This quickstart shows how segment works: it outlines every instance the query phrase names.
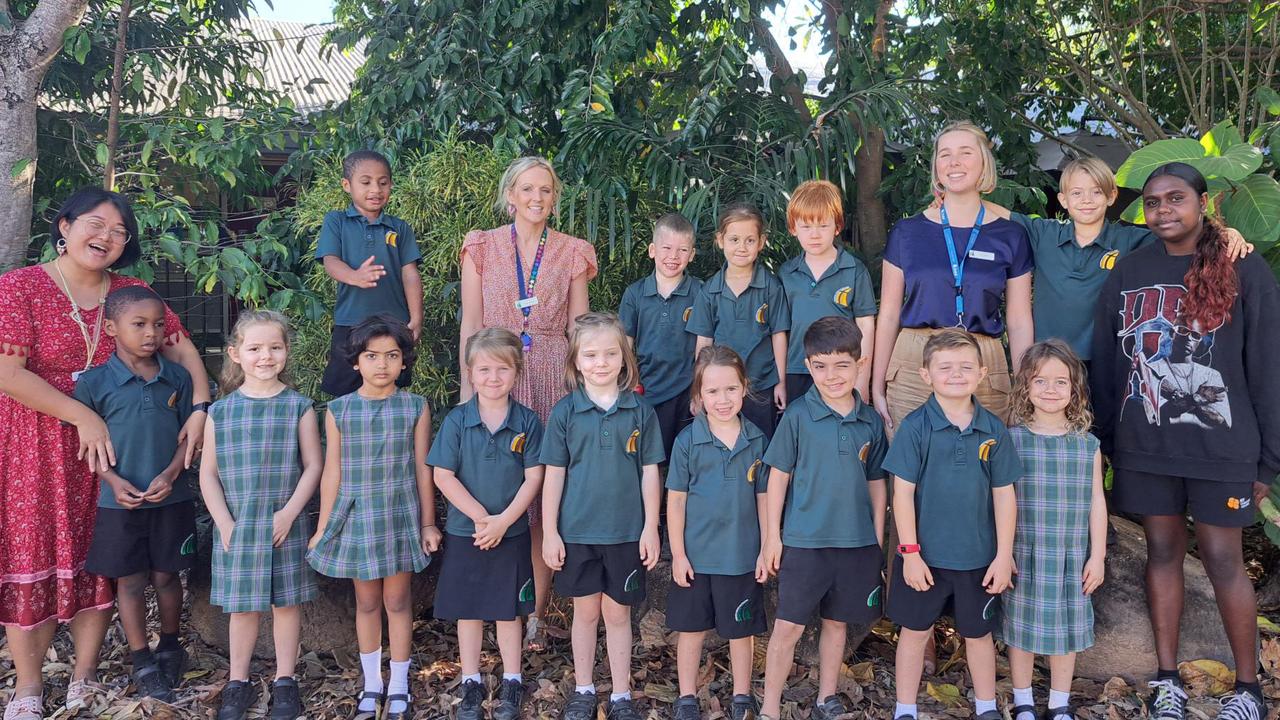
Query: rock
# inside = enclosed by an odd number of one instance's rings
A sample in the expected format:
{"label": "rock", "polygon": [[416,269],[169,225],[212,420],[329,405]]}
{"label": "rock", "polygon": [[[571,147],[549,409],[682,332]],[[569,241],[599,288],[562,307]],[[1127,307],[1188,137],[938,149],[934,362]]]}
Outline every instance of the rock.
{"label": "rock", "polygon": [[[352,652],[356,650],[354,589],[350,580],[317,576],[320,591],[317,599],[302,606],[301,644],[304,651],[332,652],[339,649]],[[197,559],[188,581],[188,590],[191,594],[190,627],[205,642],[227,653],[229,616],[220,607],[209,605],[211,576],[210,571],[212,544],[211,521],[206,517],[197,526]],[[439,564],[434,561],[426,570],[416,575],[413,582],[414,614],[419,618],[430,609],[433,600]],[[254,655],[264,659],[274,658],[271,614],[263,613]]]}
{"label": "rock", "polygon": [[[1140,525],[1112,515],[1111,519],[1117,535],[1116,542],[1108,548],[1105,582],[1094,595],[1095,625],[1095,645],[1078,656],[1076,670],[1078,676],[1100,681],[1120,676],[1131,682],[1142,682],[1154,676],[1157,670],[1153,637],[1147,609],[1144,577],[1147,554],[1144,534]],[[1184,562],[1186,596],[1180,636],[1179,661],[1210,659],[1231,663],[1232,658],[1209,580],[1199,560],[1189,555]]]}

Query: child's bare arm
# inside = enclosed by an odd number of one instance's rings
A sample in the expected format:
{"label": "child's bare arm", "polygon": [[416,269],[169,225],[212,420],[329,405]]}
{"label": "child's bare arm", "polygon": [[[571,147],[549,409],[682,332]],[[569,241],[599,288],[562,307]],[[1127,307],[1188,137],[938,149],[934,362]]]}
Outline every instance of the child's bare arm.
{"label": "child's bare arm", "polygon": [[1085,566],[1082,579],[1084,594],[1090,594],[1100,586],[1104,580],[1107,526],[1107,510],[1103,477],[1101,452],[1096,450],[1093,462],[1093,477],[1089,520],[1090,542],[1090,554]]}
{"label": "child's bare arm", "polygon": [[789,399],[786,395],[786,368],[787,346],[787,332],[777,332],[772,334],[771,341],[774,356],[778,382],[774,390],[774,396],[775,404],[780,410],[785,408]]}
{"label": "child's bare arm", "polygon": [[693,573],[687,554],[684,536],[688,492],[668,490],[667,495],[667,515],[668,533],[672,558],[672,568],[673,582],[682,587],[688,587],[692,579]]}
{"label": "child's bare arm", "polygon": [[874,315],[855,318],[855,324],[862,334],[860,357],[868,359],[859,366],[855,384],[856,388],[864,402],[871,402],[870,388],[871,376],[871,359],[874,354],[875,332],[876,319]]}
{"label": "child's bare arm", "polygon": [[443,467],[436,466],[431,468],[434,485],[451,505],[474,522],[488,516],[487,510],[474,497],[461,482],[454,471]]}
{"label": "child's bare arm", "polygon": [[379,264],[375,264],[375,256],[371,255],[357,268],[353,268],[348,265],[339,257],[332,255],[325,255],[322,260],[323,267],[328,275],[337,282],[360,288],[372,288],[376,286],[378,281],[386,275],[385,267]]}
{"label": "child's bare arm", "polygon": [[883,546],[885,539],[885,523],[888,499],[887,490],[887,482],[883,479],[868,481],[868,492],[873,512],[873,524],[878,545]]}
{"label": "child's bare arm", "polygon": [[997,544],[996,557],[985,574],[983,584],[989,594],[1000,594],[1010,586],[1012,575],[1016,570],[1013,559],[1013,545],[1016,523],[1017,509],[1015,491],[1012,484],[992,489],[995,520],[996,540]]}
{"label": "child's bare arm", "polygon": [[[917,523],[914,504],[915,484],[899,478],[895,478],[892,502],[894,518],[900,545],[918,545]],[[922,592],[926,591],[934,584],[931,571],[924,561],[920,552],[902,554],[904,582],[913,589]]]}
{"label": "child's bare arm", "polygon": [[319,419],[314,409],[308,409],[298,421],[298,438],[302,467],[302,472],[292,495],[282,510],[289,513],[289,517],[296,519],[304,510],[319,486],[321,474],[325,468],[323,450],[319,430]]}
{"label": "child's bare arm", "polygon": [[545,468],[542,464],[524,469],[524,482],[504,513],[509,516],[510,524],[515,522],[521,515],[527,512],[529,507],[542,489]]}
{"label": "child's bare arm", "polygon": [[205,434],[199,476],[199,484],[204,503],[221,535],[224,549],[228,549],[235,520],[226,503],[224,491],[220,479],[217,462],[214,423],[213,418],[207,418],[204,429]]}
{"label": "child's bare arm", "polygon": [[320,506],[316,530],[308,546],[314,546],[324,532],[333,509],[341,482],[341,435],[332,412],[327,410],[325,423],[326,457],[320,481]]}
{"label": "child's bare arm", "polygon": [[401,271],[401,277],[409,313],[408,327],[411,331],[415,342],[419,339],[423,321],[423,291],[421,277],[416,263],[409,263],[402,266]]}
{"label": "child's bare arm", "polygon": [[436,526],[435,511],[435,494],[431,467],[425,463],[430,447],[431,428],[430,409],[426,405],[414,425],[414,464],[420,507],[420,524],[422,528],[422,538],[425,553],[435,552],[439,547],[442,535]]}
{"label": "child's bare arm", "polygon": [[644,510],[644,524],[640,544],[640,556],[647,569],[652,570],[658,562],[660,550],[660,540],[658,527],[661,503],[662,483],[657,463],[642,465],[641,487]]}
{"label": "child's bare arm", "polygon": [[558,516],[566,478],[566,468],[554,465],[546,465],[544,474],[542,504],[543,547],[542,549],[544,560],[550,569],[557,570],[562,569],[564,561],[564,546],[558,530]]}
{"label": "child's bare arm", "polygon": [[765,526],[762,535],[762,545],[766,569],[771,573],[775,573],[779,570],[782,548],[781,527],[787,489],[791,478],[791,473],[784,472],[776,468],[770,468],[765,495],[766,496]]}

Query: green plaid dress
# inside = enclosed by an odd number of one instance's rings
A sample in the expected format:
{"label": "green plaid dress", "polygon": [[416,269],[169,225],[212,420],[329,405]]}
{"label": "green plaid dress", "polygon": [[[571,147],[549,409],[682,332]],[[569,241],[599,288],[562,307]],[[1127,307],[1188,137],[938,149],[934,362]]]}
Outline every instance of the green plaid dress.
{"label": "green plaid dress", "polygon": [[415,470],[414,425],[425,408],[425,398],[402,390],[385,399],[365,399],[355,391],[328,404],[341,436],[341,481],[335,503],[321,539],[307,557],[313,568],[330,577],[372,580],[425,569],[430,560],[421,549],[420,509]]}
{"label": "green plaid dress", "polygon": [[1018,571],[1014,587],[1003,594],[1003,638],[1008,645],[1036,654],[1061,655],[1086,649],[1094,643],[1092,602],[1082,591],[1082,572],[1089,555],[1089,517],[1092,497],[1093,463],[1100,442],[1088,433],[1057,436],[1039,435],[1020,425],[1009,430],[1025,471],[1015,485],[1018,514],[1013,553]]}
{"label": "green plaid dress", "polygon": [[305,560],[307,543],[311,533],[309,519],[305,513],[298,517],[281,547],[272,547],[273,514],[284,507],[293,494],[302,472],[298,426],[305,413],[313,407],[310,399],[288,388],[271,398],[253,398],[236,391],[213,404],[208,414],[215,427],[216,458],[225,501],[236,523],[228,550],[224,550],[219,531],[214,527],[211,602],[229,612],[265,612],[272,608],[296,605],[312,600],[318,594],[314,575]]}

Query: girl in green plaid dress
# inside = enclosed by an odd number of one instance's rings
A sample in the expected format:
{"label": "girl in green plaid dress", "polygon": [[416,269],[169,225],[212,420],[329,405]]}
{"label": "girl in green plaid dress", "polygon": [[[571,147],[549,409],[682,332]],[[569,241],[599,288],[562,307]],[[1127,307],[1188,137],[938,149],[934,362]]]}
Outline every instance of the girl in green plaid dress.
{"label": "girl in green plaid dress", "polygon": [[206,425],[200,476],[201,491],[214,523],[211,602],[231,614],[229,626],[230,666],[229,681],[222,692],[218,720],[242,720],[256,699],[257,683],[249,683],[249,667],[261,613],[272,612],[277,668],[272,691],[272,718],[297,718],[303,711],[294,674],[301,626],[299,605],[316,597],[315,579],[305,560],[309,524],[304,511],[319,482],[323,460],[317,420],[311,401],[287,386],[281,377],[286,365],[289,345],[287,320],[277,312],[247,311],[241,314],[232,332],[222,378],[224,397],[212,405]]}
{"label": "girl in green plaid dress", "polygon": [[1076,653],[1093,645],[1093,614],[1090,596],[1103,581],[1107,520],[1098,440],[1087,431],[1091,424],[1085,366],[1066,343],[1056,339],[1037,343],[1024,354],[1016,377],[1013,398],[1015,425],[1009,430],[1025,471],[1015,486],[1019,513],[1013,549],[1018,580],[1004,595],[1003,637],[1008,647],[1014,697],[1013,720],[1038,720],[1031,687],[1035,653],[1047,656],[1051,675],[1047,720],[1072,720],[1069,698]]}
{"label": "girl in green plaid dress", "polygon": [[[365,688],[358,701],[354,720],[407,719],[411,705],[408,677],[413,618],[410,585],[414,573],[423,570],[442,539],[434,518],[434,490],[429,467],[425,464],[430,440],[430,413],[424,398],[398,389],[395,382],[402,368],[414,364],[414,341],[406,324],[385,315],[376,315],[354,326],[348,338],[348,360],[362,376],[361,388],[330,403],[326,419],[327,454],[321,482],[320,515],[308,558],[313,568],[327,576],[353,579],[356,599],[356,629]],[[390,650],[390,682],[385,694],[381,672],[382,610],[386,610]]]}

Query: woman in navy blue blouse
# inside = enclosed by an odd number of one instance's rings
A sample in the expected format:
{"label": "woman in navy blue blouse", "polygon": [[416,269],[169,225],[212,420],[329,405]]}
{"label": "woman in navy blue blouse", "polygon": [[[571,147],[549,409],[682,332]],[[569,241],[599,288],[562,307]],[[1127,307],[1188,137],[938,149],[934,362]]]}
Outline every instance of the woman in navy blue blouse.
{"label": "woman in navy blue blouse", "polygon": [[1006,334],[1014,367],[1033,340],[1031,305],[1032,256],[1026,232],[1018,223],[996,217],[981,197],[995,189],[997,171],[987,134],[969,121],[950,124],[935,137],[932,173],[936,189],[946,195],[944,204],[898,222],[891,230],[884,256],[881,297],[874,352],[872,391],[873,404],[891,433],[906,415],[927,401],[931,391],[920,376],[923,345],[937,329],[960,326],[977,336],[987,374],[976,392],[980,404],[1004,420],[1008,418],[1010,383],[1009,364],[1001,338]]}

